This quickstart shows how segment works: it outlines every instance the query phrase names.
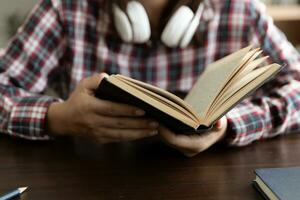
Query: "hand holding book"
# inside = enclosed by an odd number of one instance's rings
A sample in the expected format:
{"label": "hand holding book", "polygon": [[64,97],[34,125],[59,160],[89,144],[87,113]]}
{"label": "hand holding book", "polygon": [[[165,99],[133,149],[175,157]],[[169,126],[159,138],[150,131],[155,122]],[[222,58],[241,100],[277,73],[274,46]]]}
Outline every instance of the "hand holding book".
{"label": "hand holding book", "polygon": [[201,134],[190,134],[192,135],[184,134],[177,134],[175,133],[163,126],[160,126],[159,130],[159,134],[162,139],[165,143],[178,150],[185,155],[185,156],[190,157],[197,155],[199,153],[204,151],[216,143],[222,140],[225,136],[227,129],[227,120],[226,116],[224,116],[219,120],[217,121],[215,125],[211,129],[206,131]]}
{"label": "hand holding book", "polygon": [[171,130],[176,133],[192,134],[202,132],[210,127],[219,119],[244,98],[276,74],[282,67],[277,64],[273,64],[261,67],[258,66],[265,61],[267,57],[257,58],[262,52],[259,48],[251,50],[251,46],[248,46],[217,61],[209,65],[190,91],[185,99],[183,100],[172,94],[164,90],[143,82],[120,75],[112,75],[101,82],[96,92],[97,97],[136,106],[145,110],[148,116],[157,120]]}
{"label": "hand holding book", "polygon": [[134,106],[105,100],[98,99],[94,97],[94,92],[105,75],[103,74],[93,76],[82,80],[67,100],[63,102],[56,102],[50,105],[47,115],[47,132],[56,135],[68,135],[85,137],[93,140],[101,144],[115,142],[120,142],[139,139],[152,136],[157,134],[158,123],[157,123],[152,119],[144,117],[144,111]]}
{"label": "hand holding book", "polygon": [[[209,65],[190,91],[184,100],[164,90],[140,81],[136,80],[120,75],[113,75],[108,78],[103,80],[96,92],[97,97],[136,106],[142,108],[150,118],[158,120],[162,125],[159,129],[159,134],[166,143],[180,151],[187,156],[192,156],[210,147],[224,137],[227,129],[227,121],[226,116],[222,118],[230,109],[276,74],[282,67],[277,64],[273,64],[261,67],[258,66],[265,61],[268,57],[256,58],[263,52],[258,49],[253,49],[249,46],[225,57]],[[213,127],[214,123],[221,118],[222,125],[221,128]]]}
{"label": "hand holding book", "polygon": [[[257,49],[252,50],[247,47],[209,65],[184,100],[166,91],[143,82],[120,75],[115,75],[104,77],[104,74],[92,76],[80,82],[66,102],[55,102],[50,105],[47,115],[47,129],[48,133],[76,135],[93,138],[101,143],[126,141],[151,136],[157,134],[158,125],[152,126],[152,122],[158,121],[161,125],[159,129],[161,137],[169,144],[189,156],[204,150],[222,138],[226,130],[226,117],[221,118],[224,125],[219,128],[214,127],[208,130],[219,119],[232,107],[278,72],[282,67],[276,64],[261,67],[257,66],[267,58],[254,59],[262,52]],[[137,110],[146,111],[146,115],[137,113]]]}

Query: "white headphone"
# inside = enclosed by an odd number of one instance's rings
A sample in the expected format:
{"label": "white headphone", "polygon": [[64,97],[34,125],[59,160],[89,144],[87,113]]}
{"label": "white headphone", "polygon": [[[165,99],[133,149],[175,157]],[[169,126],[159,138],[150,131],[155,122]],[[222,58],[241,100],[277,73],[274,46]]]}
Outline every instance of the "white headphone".
{"label": "white headphone", "polygon": [[[115,26],[118,33],[124,42],[143,43],[148,42],[151,36],[151,31],[149,19],[146,10],[140,2],[135,0],[128,2],[125,13],[115,2],[112,7],[113,14]],[[180,7],[172,16],[168,22],[162,32],[161,41],[167,46],[171,48],[175,47],[179,47],[183,48],[187,46],[191,41],[199,25],[201,16],[203,12],[203,5],[201,2],[195,14],[191,8],[185,5]]]}

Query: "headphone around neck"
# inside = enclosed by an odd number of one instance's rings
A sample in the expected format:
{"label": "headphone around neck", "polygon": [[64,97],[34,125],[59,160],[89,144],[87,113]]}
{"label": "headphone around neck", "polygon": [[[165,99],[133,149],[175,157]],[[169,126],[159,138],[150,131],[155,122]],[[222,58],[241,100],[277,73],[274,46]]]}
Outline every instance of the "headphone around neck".
{"label": "headphone around neck", "polygon": [[[117,3],[113,3],[112,7],[112,11],[114,19],[115,26],[118,33],[123,41],[127,42],[138,43],[138,44],[145,43],[150,39],[151,35],[151,31],[150,22],[146,11],[143,5],[139,1],[133,0],[129,1],[125,7],[126,12],[121,9]],[[180,6],[174,13],[164,27],[161,36],[161,41],[167,46],[171,48],[178,47],[184,48],[190,43],[193,37],[196,32],[200,22],[204,7],[203,8],[203,3],[200,3],[197,9],[196,13],[187,5]]]}

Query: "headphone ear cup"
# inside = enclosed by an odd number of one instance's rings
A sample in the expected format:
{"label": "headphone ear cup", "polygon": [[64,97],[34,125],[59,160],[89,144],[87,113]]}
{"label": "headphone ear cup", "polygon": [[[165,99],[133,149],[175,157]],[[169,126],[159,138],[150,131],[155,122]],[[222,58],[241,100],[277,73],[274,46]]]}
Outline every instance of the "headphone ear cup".
{"label": "headphone ear cup", "polygon": [[187,6],[181,6],[175,13],[168,22],[162,33],[161,37],[161,41],[163,41],[166,46],[171,47],[175,47],[179,46],[179,44],[182,38],[189,26],[194,16],[194,12]]}
{"label": "headphone ear cup", "polygon": [[191,41],[196,32],[200,22],[199,23],[199,19],[194,19],[191,23],[183,37],[181,41],[179,46],[182,48],[184,48],[188,46],[188,45]]}
{"label": "headphone ear cup", "polygon": [[133,31],[129,20],[127,16],[120,8],[117,4],[113,4],[112,8],[114,17],[114,21],[116,29],[123,41],[128,42],[132,42],[133,40]]}
{"label": "headphone ear cup", "polygon": [[185,48],[191,41],[196,32],[198,27],[200,23],[200,21],[204,8],[203,4],[201,3],[199,6],[195,15],[183,37],[181,41],[179,46],[182,48]]}
{"label": "headphone ear cup", "polygon": [[136,1],[130,1],[127,5],[127,13],[131,23],[133,32],[133,41],[137,43],[144,43],[146,42],[150,39],[151,35],[151,31],[149,19],[146,11],[142,4]]}

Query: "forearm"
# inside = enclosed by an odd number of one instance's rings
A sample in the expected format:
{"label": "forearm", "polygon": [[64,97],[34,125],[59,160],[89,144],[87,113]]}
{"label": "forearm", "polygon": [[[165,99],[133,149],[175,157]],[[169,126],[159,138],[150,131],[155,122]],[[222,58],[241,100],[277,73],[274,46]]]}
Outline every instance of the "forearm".
{"label": "forearm", "polygon": [[279,29],[274,25],[272,20],[266,13],[265,6],[257,0],[247,2],[247,12],[249,15],[249,22],[252,26],[249,30],[249,43],[262,47],[265,54],[269,56],[269,63],[276,63],[285,65],[284,69],[270,82],[266,84],[257,92],[234,108],[227,114],[228,122],[228,128],[226,140],[229,145],[236,146],[241,146],[249,144],[257,140],[268,138],[300,129],[300,77],[300,57],[298,52],[286,39]]}
{"label": "forearm", "polygon": [[[59,61],[65,50],[64,35],[58,5],[53,5],[51,1],[44,0],[39,2],[26,21],[19,29],[17,33],[11,40],[11,41],[4,50],[0,52],[0,132],[29,139],[37,139],[42,140],[50,138],[45,132],[46,122],[46,115],[50,104],[59,100],[51,97],[40,95],[53,80],[54,72],[59,71],[58,67],[60,66]],[[47,15],[47,20],[44,19]]]}
{"label": "forearm", "polygon": [[249,144],[257,140],[268,138],[298,130],[300,129],[300,82],[296,81],[293,81],[280,88],[275,88],[270,94],[266,94],[263,96],[249,98],[233,109],[227,114],[228,122],[228,131],[226,141],[229,145],[236,146],[241,146]]}
{"label": "forearm", "polygon": [[32,140],[46,140],[50,138],[45,130],[46,126],[46,116],[48,108],[50,104],[58,100],[47,96],[42,96],[34,94],[27,93],[23,91],[19,93],[19,89],[7,86],[0,85],[1,90],[0,101],[0,117],[1,121],[0,126],[0,133],[6,134]]}
{"label": "forearm", "polygon": [[68,128],[69,126],[68,122],[65,118],[64,113],[65,115],[64,107],[64,103],[62,102],[53,102],[52,105],[51,103],[47,112],[46,130],[49,135],[64,135],[68,133],[67,127]]}

